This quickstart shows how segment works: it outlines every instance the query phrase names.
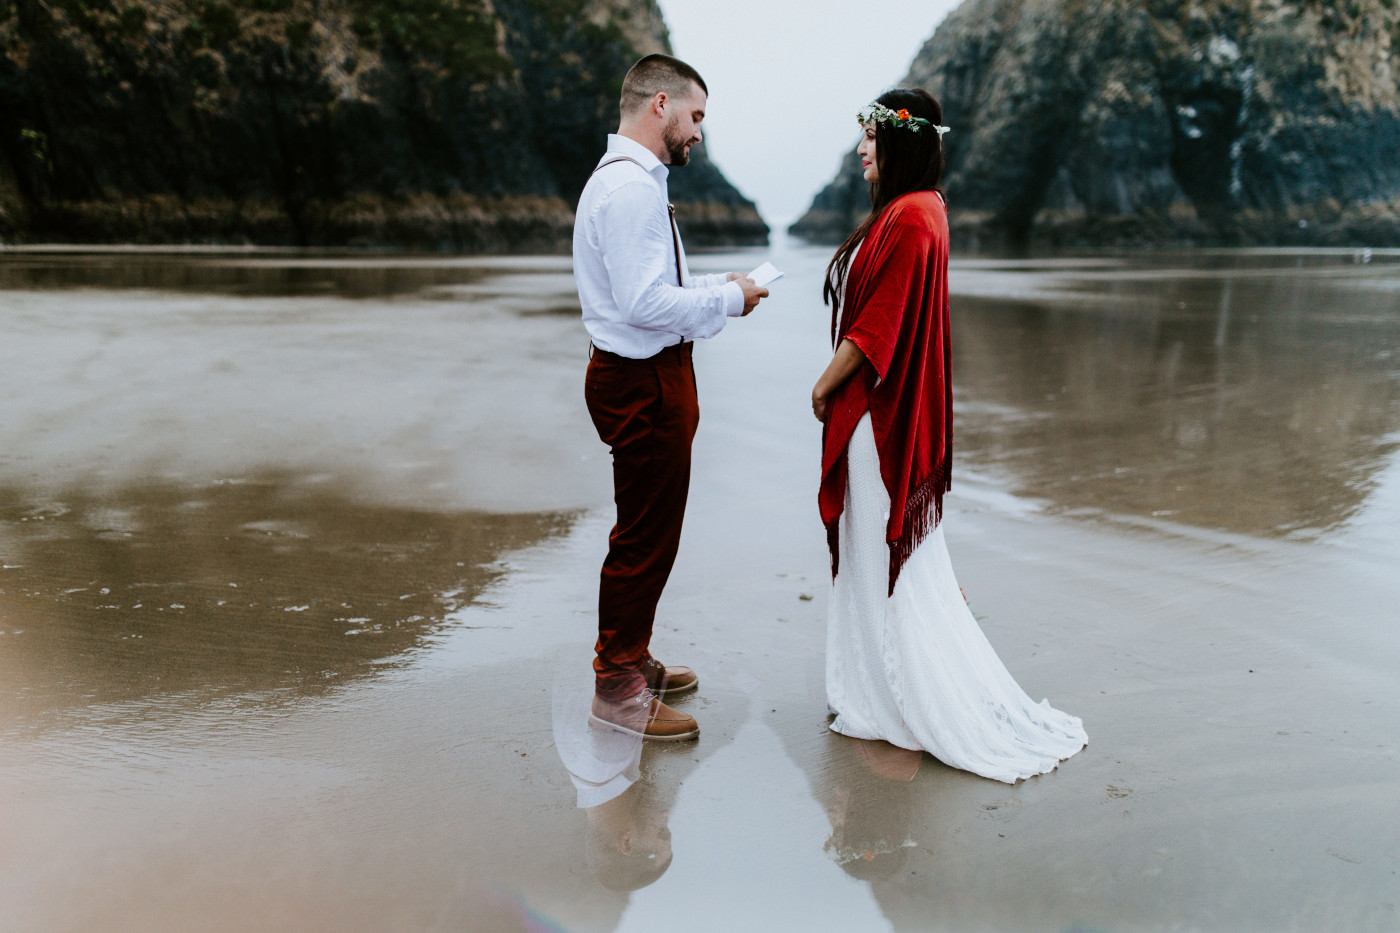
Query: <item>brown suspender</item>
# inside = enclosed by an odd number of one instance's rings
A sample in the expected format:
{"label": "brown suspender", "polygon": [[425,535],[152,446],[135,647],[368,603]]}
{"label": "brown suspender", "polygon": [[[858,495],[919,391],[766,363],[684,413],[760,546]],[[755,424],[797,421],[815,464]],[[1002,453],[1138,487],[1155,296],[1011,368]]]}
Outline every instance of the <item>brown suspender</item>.
{"label": "brown suspender", "polygon": [[[668,203],[667,206],[671,229],[673,236],[673,243],[679,286],[684,287],[681,268],[681,256],[678,230],[675,218],[675,209],[673,204]],[[625,161],[631,162],[646,170],[644,165],[637,160],[626,156],[620,156],[599,164],[590,177],[609,165]]]}

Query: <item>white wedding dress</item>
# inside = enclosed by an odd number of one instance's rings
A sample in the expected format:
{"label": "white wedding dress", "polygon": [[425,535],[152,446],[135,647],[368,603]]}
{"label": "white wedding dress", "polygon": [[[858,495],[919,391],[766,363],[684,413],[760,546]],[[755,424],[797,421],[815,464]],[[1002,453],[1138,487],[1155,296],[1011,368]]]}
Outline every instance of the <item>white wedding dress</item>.
{"label": "white wedding dress", "polygon": [[826,676],[829,709],[837,715],[830,729],[859,739],[882,739],[902,748],[926,750],[945,764],[1007,783],[1050,771],[1085,745],[1087,737],[1080,719],[1030,699],[1004,667],[973,616],[959,588],[948,555],[941,523],[919,544],[902,569],[892,596],[888,595],[889,551],[884,538],[890,502],[879,472],[878,454],[868,412],[856,428],[847,450],[848,488],[839,528],[839,569],[831,595],[828,624]]}

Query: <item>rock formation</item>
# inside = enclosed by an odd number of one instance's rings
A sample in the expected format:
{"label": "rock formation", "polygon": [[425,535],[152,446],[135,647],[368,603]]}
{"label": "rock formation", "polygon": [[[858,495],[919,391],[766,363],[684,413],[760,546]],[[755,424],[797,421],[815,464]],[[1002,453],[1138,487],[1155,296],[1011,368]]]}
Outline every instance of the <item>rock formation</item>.
{"label": "rock formation", "polygon": [[[387,245],[435,249],[558,249],[568,244],[575,200],[615,123],[621,76],[637,56],[669,49],[669,37],[655,0],[0,0],[0,241],[56,239],[83,242],[220,242],[313,245]],[[755,209],[699,151],[688,168],[673,173],[673,193],[691,244],[764,242],[768,231]]]}
{"label": "rock formation", "polygon": [[[1094,244],[1159,242],[1400,245],[1400,60],[1400,5],[1388,0],[967,0],[944,21],[921,50],[902,84],[927,87],[945,107],[947,167],[944,178],[955,236],[964,243]],[[792,232],[823,239],[843,237],[870,208],[853,151],[836,179],[817,196]]]}

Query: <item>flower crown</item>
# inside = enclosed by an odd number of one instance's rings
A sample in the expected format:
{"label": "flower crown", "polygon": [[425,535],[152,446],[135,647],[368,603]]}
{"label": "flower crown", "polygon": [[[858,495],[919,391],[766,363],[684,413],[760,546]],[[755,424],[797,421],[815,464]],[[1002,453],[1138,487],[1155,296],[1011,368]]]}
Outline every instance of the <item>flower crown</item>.
{"label": "flower crown", "polygon": [[917,134],[925,126],[932,128],[940,137],[951,129],[947,126],[937,125],[926,119],[912,116],[907,109],[893,110],[873,101],[857,114],[858,122],[863,126],[870,123],[882,123],[895,128],[906,128]]}

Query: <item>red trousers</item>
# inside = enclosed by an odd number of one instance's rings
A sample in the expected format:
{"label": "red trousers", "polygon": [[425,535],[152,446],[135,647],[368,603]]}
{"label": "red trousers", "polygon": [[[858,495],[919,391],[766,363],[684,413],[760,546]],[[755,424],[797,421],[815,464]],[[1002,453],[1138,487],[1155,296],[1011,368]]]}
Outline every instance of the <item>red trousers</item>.
{"label": "red trousers", "polygon": [[689,485],[692,441],[698,424],[699,413],[691,355],[693,344],[687,342],[668,348],[646,360],[632,360],[595,348],[586,373],[585,400],[598,435],[611,448],[617,518],[601,573],[598,616],[599,633],[594,664],[597,695],[610,700],[624,699],[639,693],[645,683],[640,666],[650,657],[648,649],[657,605],[678,552]]}

